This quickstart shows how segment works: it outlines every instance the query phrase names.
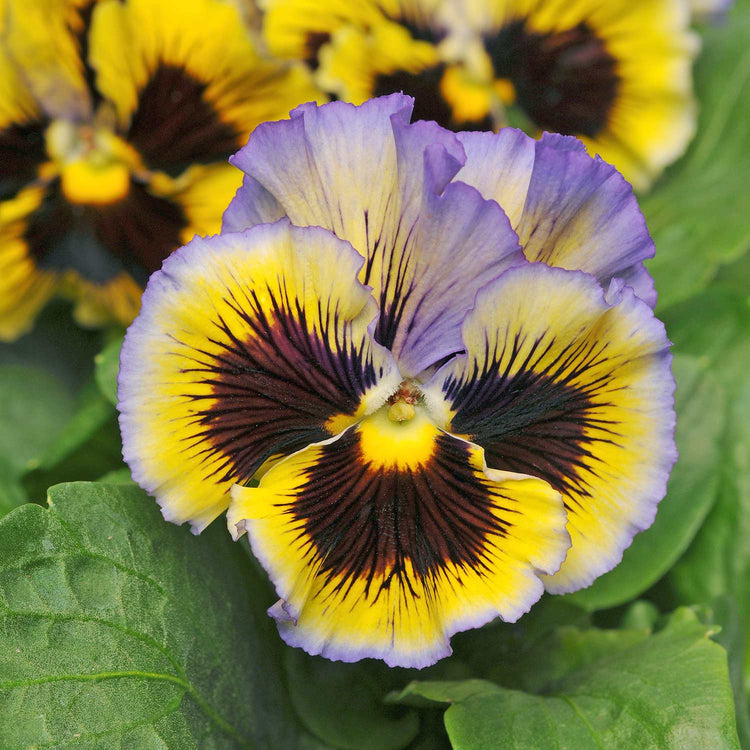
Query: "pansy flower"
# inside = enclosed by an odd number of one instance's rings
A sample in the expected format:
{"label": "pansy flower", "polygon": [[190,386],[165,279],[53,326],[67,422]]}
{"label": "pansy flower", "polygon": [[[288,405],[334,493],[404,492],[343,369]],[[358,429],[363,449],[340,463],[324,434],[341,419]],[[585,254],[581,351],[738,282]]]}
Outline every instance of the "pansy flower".
{"label": "pansy flower", "polygon": [[[319,83],[345,100],[358,103],[371,96],[399,91],[416,96],[416,114],[453,129],[489,129],[507,124],[506,109],[533,134],[549,131],[578,136],[592,153],[615,165],[637,188],[647,188],[666,166],[682,154],[695,129],[695,108],[692,95],[691,64],[698,42],[689,30],[690,6],[681,0],[466,0],[394,2],[360,2],[351,4],[348,16],[341,11],[347,4],[329,0],[321,4],[303,0],[266,0],[265,32],[271,46],[283,55],[316,61]],[[392,21],[385,25],[377,23],[378,9]],[[317,18],[310,8],[322,6],[324,10]]]}
{"label": "pansy flower", "polygon": [[142,285],[170,252],[199,233],[218,232],[222,211],[238,186],[237,171],[225,162],[260,121],[284,116],[290,107],[316,95],[306,70],[263,60],[248,36],[235,7],[221,0],[104,0],[100,2],[65,0],[9,0],[0,50],[0,335],[8,340],[29,328],[37,311],[55,291],[78,299],[78,317],[92,324],[106,319],[129,323],[138,310]]}
{"label": "pansy flower", "polygon": [[308,0],[264,0],[263,32],[270,48],[278,57],[306,61],[316,72],[316,79],[320,87],[341,99],[358,104],[373,97],[400,91],[415,98],[414,119],[433,120],[452,130],[492,129],[491,102],[486,89],[479,80],[473,78],[464,58],[469,45],[464,44],[465,36],[456,33],[460,27],[455,18],[461,9],[451,0],[412,0],[341,2],[334,0],[321,3]]}
{"label": "pansy flower", "polygon": [[391,665],[423,667],[450,653],[449,635],[499,617],[514,622],[547,590],[565,593],[587,585],[617,563],[636,532],[651,524],[674,460],[672,382],[665,329],[652,313],[653,290],[641,265],[653,248],[630,187],[611,166],[589,157],[575,139],[551,135],[537,142],[518,131],[455,134],[429,122],[410,123],[411,98],[394,94],[357,107],[343,102],[300,106],[284,121],[260,125],[233,161],[245,174],[243,186],[226,212],[222,235],[195,239],[170,257],[148,283],[140,315],[127,333],[121,356],[119,407],[125,457],[135,480],[156,497],[167,520],[191,523],[196,534],[226,509],[234,538],[247,533],[253,551],[268,572],[281,600],[270,611],[287,643],[333,659],[381,658]]}

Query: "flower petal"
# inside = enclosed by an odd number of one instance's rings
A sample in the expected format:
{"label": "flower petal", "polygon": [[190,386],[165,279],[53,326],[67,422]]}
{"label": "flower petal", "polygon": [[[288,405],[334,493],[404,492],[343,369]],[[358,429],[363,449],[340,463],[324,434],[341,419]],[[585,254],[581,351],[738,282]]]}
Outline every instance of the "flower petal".
{"label": "flower petal", "polygon": [[13,340],[29,330],[37,313],[53,294],[57,284],[57,273],[40,269],[30,250],[26,236],[30,217],[43,200],[43,189],[32,187],[20,191],[16,197],[0,203],[0,341]]}
{"label": "flower petal", "polygon": [[592,155],[597,154],[617,167],[637,189],[646,189],[666,165],[683,153],[695,129],[695,104],[692,96],[691,65],[698,47],[698,39],[689,29],[689,3],[672,0],[633,3],[626,0],[545,0],[541,2],[468,0],[461,5],[467,22],[482,37],[492,72],[487,87],[500,86],[511,94],[501,99],[512,100],[540,131],[546,130],[580,137]]}
{"label": "flower petal", "polygon": [[367,330],[377,311],[368,290],[355,280],[363,259],[349,246],[321,228],[296,228],[284,221],[243,232],[193,241],[173,254],[149,280],[140,315],[128,331],[122,352],[118,395],[124,455],[136,480],[159,500],[166,518],[180,523],[189,520],[198,532],[228,506],[228,490],[234,482],[247,482],[267,457],[279,453],[289,453],[339,432],[371,409],[378,408],[401,381],[389,352],[373,343]]}
{"label": "flower petal", "polygon": [[635,533],[651,525],[676,455],[674,443],[673,381],[665,329],[648,307],[627,288],[613,291],[608,304],[595,280],[586,274],[531,264],[510,270],[479,294],[476,307],[463,324],[467,352],[445,365],[424,388],[426,402],[439,424],[484,446],[490,467],[524,472],[544,479],[563,494],[568,513],[572,547],[559,573],[545,581],[550,592],[566,592],[585,586],[616,565]]}
{"label": "flower petal", "polygon": [[86,13],[69,0],[7,0],[7,23],[3,36],[4,45],[29,91],[40,107],[50,118],[59,117],[81,122],[91,115],[92,101],[87,79],[85,62],[81,56],[82,47],[79,33],[85,34],[87,25]]}
{"label": "flower petal", "polygon": [[236,7],[220,0],[130,0],[102,4],[94,13],[90,39],[91,61],[97,72],[97,85],[103,96],[114,102],[121,128],[149,166],[175,173],[191,163],[224,160],[241,146],[258,123],[283,116],[299,102],[320,97],[303,68],[264,61],[248,35]]}
{"label": "flower petal", "polygon": [[422,218],[416,225],[414,242],[405,259],[385,279],[385,294],[381,297],[381,317],[376,337],[392,350],[403,376],[415,376],[445,357],[462,349],[461,325],[479,289],[510,267],[524,262],[523,254],[506,216],[494,201],[485,201],[474,188],[462,183],[450,183],[441,196],[427,191],[423,197]]}
{"label": "flower petal", "polygon": [[36,178],[39,165],[45,160],[44,133],[47,121],[30,94],[16,67],[11,61],[4,50],[0,47],[0,201],[13,197],[22,188]]}
{"label": "flower petal", "polygon": [[[449,184],[464,160],[463,150],[453,134],[429,122],[408,123],[411,99],[394,94],[356,107],[338,102],[318,108],[305,105],[293,111],[291,121],[265,124],[255,131],[246,147],[231,160],[249,176],[225,215],[223,228],[235,231],[260,218],[275,219],[282,210],[295,225],[321,225],[349,242],[367,258],[359,280],[371,286],[380,306],[380,318],[375,332],[376,340],[393,350],[403,374],[412,376],[461,347],[460,322],[472,304],[478,289],[510,266],[522,261],[515,234],[500,208],[466,185]],[[445,305],[446,295],[450,295],[451,306]]]}
{"label": "flower petal", "polygon": [[352,26],[365,29],[376,26],[385,20],[383,4],[369,0],[308,0],[262,0],[264,37],[272,53],[283,58],[304,60],[316,68],[319,49],[329,41],[332,33],[343,26]]}
{"label": "flower petal", "polygon": [[560,496],[543,481],[522,475],[486,470],[480,448],[436,429],[420,408],[412,421],[398,424],[389,420],[385,407],[335,439],[310,446],[276,465],[261,480],[257,488],[234,486],[228,522],[236,536],[247,530],[253,550],[270,575],[282,600],[270,610],[286,643],[335,660],[354,661],[367,657],[383,658],[390,666],[423,667],[450,653],[449,637],[455,632],[482,625],[497,616],[515,622],[543,593],[538,574],[557,570],[569,545]]}
{"label": "flower petal", "polygon": [[599,159],[589,157],[582,143],[575,138],[546,133],[538,143],[519,131],[505,129],[498,135],[479,133],[464,133],[459,136],[467,155],[466,164],[455,178],[477,187],[484,196],[497,201],[509,215],[528,259],[572,270],[581,270],[594,275],[606,290],[614,277],[627,279],[637,295],[653,307],[656,300],[653,284],[641,261],[654,256],[654,245],[632,189],[615,168]]}

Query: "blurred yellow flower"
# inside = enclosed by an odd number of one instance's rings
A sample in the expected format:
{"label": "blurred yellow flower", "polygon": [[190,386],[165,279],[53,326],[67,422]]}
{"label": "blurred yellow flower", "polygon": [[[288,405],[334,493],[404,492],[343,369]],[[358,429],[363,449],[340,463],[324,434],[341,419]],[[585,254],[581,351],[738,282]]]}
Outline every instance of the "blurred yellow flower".
{"label": "blurred yellow flower", "polygon": [[647,189],[664,168],[682,154],[695,129],[695,106],[692,94],[691,67],[698,40],[689,30],[689,6],[681,0],[398,0],[344,2],[340,0],[265,0],[264,33],[270,48],[281,57],[306,60],[316,68],[318,84],[339,97],[357,104],[375,95],[401,91],[416,97],[415,119],[433,119],[450,129],[492,129],[507,124],[507,112],[535,136],[545,130],[580,137],[590,151],[616,166],[637,189]]}
{"label": "blurred yellow flower", "polygon": [[29,328],[38,309],[56,292],[70,296],[77,301],[76,313],[81,323],[129,322],[138,311],[142,284],[170,252],[196,235],[219,231],[222,211],[241,182],[241,173],[226,162],[259,122],[284,117],[297,102],[320,98],[307,70],[300,64],[281,64],[263,58],[245,29],[236,5],[220,0],[101,0],[5,0],[4,30],[0,53],[0,339],[12,339]]}

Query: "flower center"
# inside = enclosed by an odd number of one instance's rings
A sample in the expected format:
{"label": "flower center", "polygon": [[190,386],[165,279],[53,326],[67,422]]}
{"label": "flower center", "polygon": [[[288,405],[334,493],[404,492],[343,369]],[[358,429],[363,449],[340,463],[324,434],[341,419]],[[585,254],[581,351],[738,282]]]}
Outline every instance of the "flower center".
{"label": "flower center", "polygon": [[361,454],[365,463],[374,468],[397,469],[415,469],[428,463],[435,450],[436,440],[440,432],[432,422],[425,410],[418,404],[408,405],[413,412],[412,417],[398,421],[393,419],[392,414],[393,407],[398,403],[407,403],[400,401],[382,408],[362,421],[358,427]]}
{"label": "flower center", "polygon": [[402,381],[397,390],[387,401],[389,405],[388,412],[388,417],[392,422],[399,423],[412,420],[416,413],[415,404],[419,403],[423,396],[416,381],[408,379]]}
{"label": "flower center", "polygon": [[128,144],[107,128],[61,120],[54,120],[45,133],[47,151],[60,175],[63,195],[72,203],[87,204],[109,204],[126,197],[130,189],[131,171],[139,166],[138,156]]}

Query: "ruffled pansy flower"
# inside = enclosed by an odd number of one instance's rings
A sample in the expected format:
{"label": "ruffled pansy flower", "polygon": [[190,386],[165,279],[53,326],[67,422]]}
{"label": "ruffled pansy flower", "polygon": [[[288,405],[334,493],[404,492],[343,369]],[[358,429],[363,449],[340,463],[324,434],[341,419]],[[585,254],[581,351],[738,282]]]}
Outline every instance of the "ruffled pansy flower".
{"label": "ruffled pansy flower", "polygon": [[78,299],[77,315],[84,322],[131,321],[138,309],[143,284],[168,254],[196,234],[219,231],[222,211],[238,186],[238,172],[225,162],[259,122],[284,116],[291,106],[316,96],[308,72],[303,68],[264,61],[245,30],[235,6],[221,0],[104,0],[100,2],[65,0],[7,0],[0,58],[0,338],[11,339],[29,328],[38,309],[56,292]]}
{"label": "ruffled pansy flower", "polygon": [[638,189],[646,189],[667,165],[683,153],[695,129],[695,107],[692,95],[691,66],[698,40],[689,30],[690,8],[684,0],[466,0],[340,3],[335,0],[266,0],[265,33],[272,48],[282,55],[312,61],[319,66],[318,82],[340,98],[357,103],[371,96],[401,91],[416,97],[415,114],[453,129],[493,129],[515,121],[535,136],[547,131],[580,137],[590,151],[616,166]]}
{"label": "ruffled pansy flower", "polygon": [[610,165],[590,158],[575,139],[555,135],[536,141],[518,131],[455,134],[429,122],[410,123],[411,98],[392,94],[357,107],[343,102],[298,107],[288,120],[260,125],[232,161],[246,174],[218,236],[196,239],[172,255],[150,279],[139,316],[127,333],[121,356],[119,407],[125,457],[137,482],[156,497],[168,521],[190,522],[196,534],[225,510],[233,537],[246,536],[281,598],[270,611],[285,642],[333,659],[381,658],[391,665],[423,667],[450,653],[449,635],[499,617],[514,622],[543,594],[577,590],[617,564],[636,532],[651,524],[675,457],[669,344],[652,311],[653,289],[641,263],[654,249],[630,187]]}

